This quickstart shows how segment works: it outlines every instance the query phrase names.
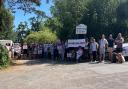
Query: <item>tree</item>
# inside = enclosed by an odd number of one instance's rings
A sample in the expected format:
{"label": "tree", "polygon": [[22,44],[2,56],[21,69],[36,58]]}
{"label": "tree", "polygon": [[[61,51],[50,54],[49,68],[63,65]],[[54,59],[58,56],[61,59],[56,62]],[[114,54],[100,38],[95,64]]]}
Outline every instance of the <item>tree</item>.
{"label": "tree", "polygon": [[45,27],[42,31],[34,32],[33,32],[26,37],[25,40],[27,43],[53,43],[57,41],[57,38],[56,33],[52,32],[49,28]]}
{"label": "tree", "polygon": [[6,47],[5,47],[0,44],[0,52],[1,50],[0,55],[0,69],[4,67],[8,67],[10,64],[10,60],[8,55],[8,51]]}
{"label": "tree", "polygon": [[16,42],[18,42],[23,43],[23,39],[29,34],[29,29],[27,23],[28,22],[20,22],[20,24],[18,26],[16,33],[17,33]]}
{"label": "tree", "polygon": [[37,14],[37,16],[35,17],[33,17],[29,19],[31,26],[31,31],[39,31],[40,29],[41,23],[42,25],[43,19],[47,16],[44,14]]}
{"label": "tree", "polygon": [[117,9],[117,23],[116,24],[117,30],[115,30],[115,32],[119,32],[123,33],[123,35],[126,39],[128,42],[128,0],[124,0],[126,1],[121,1],[119,7]]}
{"label": "tree", "polygon": [[49,18],[45,21],[44,22],[44,26],[48,27],[52,29],[52,31],[56,31],[58,33],[59,30],[61,29],[62,25],[58,20],[57,18],[51,17],[53,18]]}
{"label": "tree", "polygon": [[103,33],[107,35],[113,32],[115,30],[113,30],[115,27],[115,25],[117,21],[117,14],[116,10],[118,7],[120,3],[120,0],[91,0],[89,4],[88,5],[88,12],[85,14],[83,20],[82,18],[82,22],[85,24],[87,24],[88,28],[88,36],[95,36],[97,38],[99,34],[103,34]]}
{"label": "tree", "polygon": [[[7,7],[8,6],[14,13],[16,8],[17,9],[24,10],[26,12],[31,12],[36,4],[37,5],[39,6],[41,4],[40,0],[0,0],[0,6],[3,6],[6,2]],[[35,4],[35,5],[34,6],[34,4]]]}
{"label": "tree", "polygon": [[[5,5],[7,6],[5,7],[9,7],[11,11],[15,13],[16,8],[17,9],[22,10],[26,13],[30,13],[36,10],[35,7],[36,6],[40,6],[41,4],[41,0],[0,0],[0,8]],[[46,0],[47,4],[50,0]],[[37,11],[39,11],[38,9]]]}
{"label": "tree", "polygon": [[13,27],[13,22],[14,18],[11,13],[10,10],[3,8],[1,8],[0,17],[0,39],[7,39],[14,40],[14,33],[13,29],[14,25]]}
{"label": "tree", "polygon": [[54,2],[55,6],[52,7],[52,13],[55,18],[57,18],[57,19],[61,25],[61,29],[59,29],[58,33],[58,37],[62,40],[67,40],[69,38],[74,38],[76,37],[75,33],[75,29],[76,25],[78,25],[80,22],[84,14],[87,9],[86,10],[86,5],[89,0],[55,0]]}

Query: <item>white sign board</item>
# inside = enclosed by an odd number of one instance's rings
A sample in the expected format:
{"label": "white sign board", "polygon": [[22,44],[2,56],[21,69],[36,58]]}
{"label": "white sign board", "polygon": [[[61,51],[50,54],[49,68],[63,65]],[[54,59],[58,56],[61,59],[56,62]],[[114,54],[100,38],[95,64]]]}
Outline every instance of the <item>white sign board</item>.
{"label": "white sign board", "polygon": [[76,34],[87,34],[87,26],[83,24],[79,24],[81,25],[76,26]]}
{"label": "white sign board", "polygon": [[80,47],[85,47],[85,39],[69,39],[68,42],[68,47],[77,47],[82,46]]}

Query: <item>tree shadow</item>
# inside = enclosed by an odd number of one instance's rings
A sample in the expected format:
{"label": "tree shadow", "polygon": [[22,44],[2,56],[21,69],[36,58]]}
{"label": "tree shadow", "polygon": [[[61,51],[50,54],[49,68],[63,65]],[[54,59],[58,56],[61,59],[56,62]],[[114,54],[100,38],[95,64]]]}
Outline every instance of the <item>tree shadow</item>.
{"label": "tree shadow", "polygon": [[[60,60],[56,60],[44,59],[37,59],[33,60],[15,60],[10,63],[14,66],[20,66],[24,65],[31,66],[36,65],[49,64],[48,66],[52,66],[61,65],[73,65],[78,63],[74,62],[69,62]],[[18,62],[19,61],[21,62]]]}

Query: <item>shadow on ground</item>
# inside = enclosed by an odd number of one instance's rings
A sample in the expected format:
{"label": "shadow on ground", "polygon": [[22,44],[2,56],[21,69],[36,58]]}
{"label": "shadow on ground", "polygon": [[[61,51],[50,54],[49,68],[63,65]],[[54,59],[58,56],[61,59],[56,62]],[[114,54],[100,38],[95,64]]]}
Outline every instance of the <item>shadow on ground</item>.
{"label": "shadow on ground", "polygon": [[[55,60],[45,59],[37,59],[35,60],[13,60],[11,64],[14,66],[18,66],[25,65],[30,66],[35,65],[48,64],[49,64],[49,66],[63,65],[69,65],[78,64],[76,62],[72,62],[62,61],[58,60],[60,61],[56,60],[55,62]],[[78,63],[82,63],[84,62],[80,62]]]}
{"label": "shadow on ground", "polygon": [[[79,64],[75,61],[71,62],[72,61],[67,61],[57,60],[43,59],[37,59],[33,60],[13,60],[12,63],[13,66],[19,66],[24,65],[31,66],[35,65],[48,64],[48,66],[52,66],[61,65],[72,65]],[[86,63],[93,64],[97,64],[100,62],[89,62],[83,61],[78,63]],[[110,61],[107,61],[103,64],[111,64]]]}

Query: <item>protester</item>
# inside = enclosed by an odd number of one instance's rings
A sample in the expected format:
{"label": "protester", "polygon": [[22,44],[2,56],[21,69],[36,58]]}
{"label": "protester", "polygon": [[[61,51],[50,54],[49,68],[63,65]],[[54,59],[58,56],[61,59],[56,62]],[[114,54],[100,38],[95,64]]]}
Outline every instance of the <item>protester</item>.
{"label": "protester", "polygon": [[90,47],[92,54],[92,59],[93,57],[92,62],[96,61],[97,56],[98,44],[95,40],[93,37],[92,42],[90,45]]}
{"label": "protester", "polygon": [[35,44],[34,47],[33,53],[33,57],[34,59],[37,58],[38,50],[37,44]]}
{"label": "protester", "polygon": [[38,45],[37,48],[38,46],[38,58],[40,59],[42,56],[42,45]]}
{"label": "protester", "polygon": [[14,45],[12,45],[11,48],[11,58],[14,58]]}
{"label": "protester", "polygon": [[8,55],[11,60],[11,47],[10,43],[6,43],[6,47],[8,51]]}
{"label": "protester", "polygon": [[98,62],[104,62],[106,49],[108,45],[108,41],[106,39],[104,34],[102,34],[102,37],[99,42],[99,51],[100,55],[99,53],[100,57],[100,61]]}
{"label": "protester", "polygon": [[33,44],[29,44],[28,47],[28,49],[29,59],[32,59],[33,53]]}
{"label": "protester", "polygon": [[62,44],[58,44],[57,49],[58,49],[59,57],[63,62],[64,58],[65,48],[63,44],[61,43]]}
{"label": "protester", "polygon": [[89,44],[88,39],[86,39],[84,51],[85,57],[87,60],[89,57]]}
{"label": "protester", "polygon": [[93,41],[92,42],[93,38],[92,36],[90,40],[90,41],[88,45],[89,45],[89,61],[90,61],[93,59],[92,56],[93,58],[92,54],[91,45]]}
{"label": "protester", "polygon": [[49,46],[47,49],[47,58],[50,59],[51,57],[51,48]]}
{"label": "protester", "polygon": [[71,51],[68,49],[67,52],[67,60],[70,61],[71,61],[72,55]]}
{"label": "protester", "polygon": [[79,47],[76,53],[76,58],[77,62],[79,62],[83,54],[83,49],[80,47]]}
{"label": "protester", "polygon": [[116,60],[117,63],[124,63],[125,61],[125,59],[123,55],[121,54],[123,53],[115,53],[114,51],[114,53]]}
{"label": "protester", "polygon": [[58,58],[59,53],[58,52],[57,46],[54,46],[54,50],[53,48],[54,52],[53,51],[54,55],[54,60],[57,60]]}
{"label": "protester", "polygon": [[73,51],[72,49],[72,54],[71,58],[72,60],[70,61],[76,61],[76,53],[75,48]]}
{"label": "protester", "polygon": [[23,57],[26,58],[27,58],[28,54],[28,47],[26,43],[24,44],[23,45]]}
{"label": "protester", "polygon": [[108,49],[109,55],[109,59],[112,63],[113,59],[112,61],[113,58],[112,55],[114,47],[114,40],[112,34],[109,35],[108,44]]}
{"label": "protester", "polygon": [[123,46],[124,38],[123,38],[121,33],[119,33],[115,41],[115,42],[117,45],[116,50],[118,53],[122,53],[123,49]]}

